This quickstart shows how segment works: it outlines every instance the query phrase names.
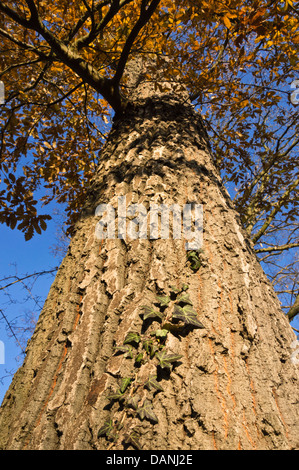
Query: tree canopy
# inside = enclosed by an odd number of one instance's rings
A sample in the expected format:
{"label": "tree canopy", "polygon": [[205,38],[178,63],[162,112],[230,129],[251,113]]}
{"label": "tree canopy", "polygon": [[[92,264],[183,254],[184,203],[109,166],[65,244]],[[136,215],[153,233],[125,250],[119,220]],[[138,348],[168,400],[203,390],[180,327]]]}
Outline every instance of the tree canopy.
{"label": "tree canopy", "polygon": [[[65,205],[70,231],[83,205],[90,180],[98,163],[99,154],[111,126],[113,116],[124,112],[131,92],[125,73],[127,61],[136,56],[155,57],[155,68],[164,64],[165,79],[179,81],[187,88],[191,100],[202,115],[208,132],[215,164],[222,175],[240,215],[243,226],[254,243],[257,254],[268,264],[268,272],[279,292],[295,295],[298,290],[298,258],[289,253],[298,246],[298,142],[298,107],[290,98],[293,91],[291,85],[298,76],[299,13],[298,2],[290,0],[235,1],[153,0],[53,0],[0,0],[0,79],[5,85],[5,101],[0,107],[0,163],[1,179],[0,202],[0,222],[23,231],[27,240],[46,229],[50,216],[43,207],[54,200]],[[147,80],[154,80],[149,70]]]}

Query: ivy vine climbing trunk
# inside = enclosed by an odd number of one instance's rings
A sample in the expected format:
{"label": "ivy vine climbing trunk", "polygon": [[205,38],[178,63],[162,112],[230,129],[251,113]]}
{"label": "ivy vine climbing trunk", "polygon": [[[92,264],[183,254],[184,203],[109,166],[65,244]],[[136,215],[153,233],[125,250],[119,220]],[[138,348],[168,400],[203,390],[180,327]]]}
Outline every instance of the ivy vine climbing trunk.
{"label": "ivy vine climbing trunk", "polygon": [[[294,335],[270,284],[257,260],[250,243],[242,231],[237,214],[214,166],[200,118],[181,90],[163,92],[139,83],[135,94],[122,115],[116,116],[113,128],[101,156],[98,169],[91,184],[90,193],[66,255],[55,279],[29,345],[24,363],[15,376],[3,402],[0,413],[0,449],[298,449],[298,366],[291,360]],[[182,238],[129,238],[99,239],[95,232],[99,219],[94,213],[99,204],[111,204],[116,210],[120,196],[126,196],[126,205],[140,204],[148,211],[150,204],[177,205],[182,208],[187,204],[201,204],[203,208],[203,244],[201,250],[186,250],[186,240]],[[123,214],[115,210],[115,228]],[[127,216],[127,224],[133,223],[134,213]]]}

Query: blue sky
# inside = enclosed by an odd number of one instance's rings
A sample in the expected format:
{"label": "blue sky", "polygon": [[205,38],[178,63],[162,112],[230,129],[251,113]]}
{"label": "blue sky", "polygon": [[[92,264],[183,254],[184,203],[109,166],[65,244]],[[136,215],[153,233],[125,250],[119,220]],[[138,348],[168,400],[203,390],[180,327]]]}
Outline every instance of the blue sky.
{"label": "blue sky", "polygon": [[[29,241],[25,242],[23,233],[17,230],[12,230],[4,225],[0,225],[0,278],[15,274],[17,268],[17,272],[20,277],[34,272],[38,272],[52,268],[60,264],[60,260],[54,257],[51,251],[51,246],[55,244],[56,238],[56,225],[54,220],[48,223],[48,230],[41,235],[37,235]],[[23,361],[23,356],[19,347],[14,338],[9,334],[4,320],[0,320],[0,340],[4,342],[5,356],[5,363],[0,365],[0,378],[5,377],[0,384],[0,403],[12,379],[11,373],[16,371]],[[25,291],[22,284],[18,283],[9,288],[8,292],[15,303],[11,304],[10,299],[0,291],[0,307],[4,312],[7,317],[11,320],[18,318],[18,324],[22,326],[25,314],[30,314],[30,311],[36,309],[34,301],[23,302],[30,294]],[[54,279],[53,275],[48,274],[38,278],[32,288],[32,295],[40,297],[41,304],[45,298]],[[32,287],[32,281],[27,283]],[[3,281],[0,285],[8,284]]]}

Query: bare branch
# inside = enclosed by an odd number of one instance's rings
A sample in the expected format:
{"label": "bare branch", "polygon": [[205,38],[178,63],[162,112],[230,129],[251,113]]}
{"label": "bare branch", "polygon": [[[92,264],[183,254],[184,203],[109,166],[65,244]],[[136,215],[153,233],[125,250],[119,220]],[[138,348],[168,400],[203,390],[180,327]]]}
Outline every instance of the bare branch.
{"label": "bare branch", "polygon": [[265,248],[261,248],[255,249],[256,254],[257,253],[276,252],[280,252],[291,249],[292,248],[299,247],[299,243],[288,243],[290,244],[286,244],[278,246],[274,246]]}
{"label": "bare branch", "polygon": [[283,205],[287,200],[289,198],[290,194],[299,184],[299,177],[297,177],[297,179],[287,188],[285,192],[277,202],[275,203],[271,212],[266,219],[264,223],[260,229],[258,231],[252,238],[253,243],[255,244],[261,237],[265,232]]}
{"label": "bare branch", "polygon": [[2,309],[0,309],[0,314],[1,312],[2,317],[7,325],[12,335],[15,339],[23,354],[25,354],[25,352],[20,343],[10,323],[7,318]]}
{"label": "bare branch", "polygon": [[292,321],[295,317],[295,316],[299,314],[299,294],[298,294],[295,301],[293,305],[288,312],[287,315],[289,319],[289,321]]}
{"label": "bare branch", "polygon": [[[56,271],[57,271],[58,267],[56,267],[49,270],[45,270],[40,272],[36,272],[25,276],[21,278],[19,278],[16,276],[10,276],[16,278],[15,280],[9,283],[4,286],[0,287],[0,291],[6,289],[11,286],[17,283],[22,282],[27,279],[34,277],[38,277],[42,275],[52,273]],[[6,279],[2,279],[0,282],[4,280]]]}

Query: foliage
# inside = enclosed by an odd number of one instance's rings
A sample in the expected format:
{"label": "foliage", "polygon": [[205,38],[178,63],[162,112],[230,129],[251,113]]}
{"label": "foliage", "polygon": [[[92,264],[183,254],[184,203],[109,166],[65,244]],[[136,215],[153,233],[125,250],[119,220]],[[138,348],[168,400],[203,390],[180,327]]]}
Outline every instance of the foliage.
{"label": "foliage", "polygon": [[273,278],[279,291],[295,294],[297,289],[298,262],[294,263],[292,274],[286,275],[290,261],[282,258],[283,253],[298,247],[298,107],[289,101],[292,81],[298,77],[298,2],[291,0],[209,1],[171,0],[62,0],[51,2],[47,0],[0,0],[0,78],[5,84],[6,98],[0,109],[0,166],[2,187],[0,191],[0,222],[23,231],[26,239],[45,230],[50,216],[41,206],[54,200],[65,205],[70,232],[85,199],[88,184],[98,163],[98,156],[110,128],[113,114],[124,110],[130,93],[124,72],[128,60],[138,54],[156,56],[158,68],[163,57],[171,58],[165,69],[165,79],[182,81],[188,89],[192,101],[201,112],[210,136],[215,162],[232,194],[243,225],[255,245],[257,254],[274,269]]}
{"label": "foliage", "polygon": [[[132,363],[131,377],[121,377],[118,382],[118,388],[106,396],[112,405],[110,417],[98,430],[98,438],[105,438],[112,441],[112,447],[115,442],[120,440],[127,445],[138,449],[142,448],[139,439],[139,434],[135,419],[148,420],[153,426],[160,421],[154,410],[154,399],[156,394],[164,391],[162,383],[168,377],[162,372],[166,370],[171,374],[175,366],[180,364],[180,360],[184,361],[184,355],[167,351],[167,338],[169,334],[179,335],[184,333],[188,334],[193,328],[204,328],[197,318],[197,314],[192,308],[193,305],[187,293],[188,285],[184,284],[181,288],[171,287],[170,292],[162,296],[156,296],[156,300],[160,305],[159,310],[154,317],[150,317],[152,324],[147,323],[146,312],[152,312],[152,306],[141,306],[142,324],[139,331],[131,331],[126,335],[122,344],[115,347],[115,354],[126,352],[126,345],[129,337],[132,346],[135,350],[135,359]],[[179,304],[184,305],[189,311],[192,310],[192,322],[187,315],[183,315],[178,319],[181,320],[179,327],[172,322],[175,318],[176,308],[182,309]],[[136,357],[142,357],[144,366],[148,366],[147,370],[152,371],[156,366],[156,373],[149,372],[148,376],[144,380],[144,371],[142,381],[138,376],[138,369],[140,364]],[[134,353],[131,357],[124,355],[124,359],[133,359]],[[162,320],[162,328],[155,328]]]}

